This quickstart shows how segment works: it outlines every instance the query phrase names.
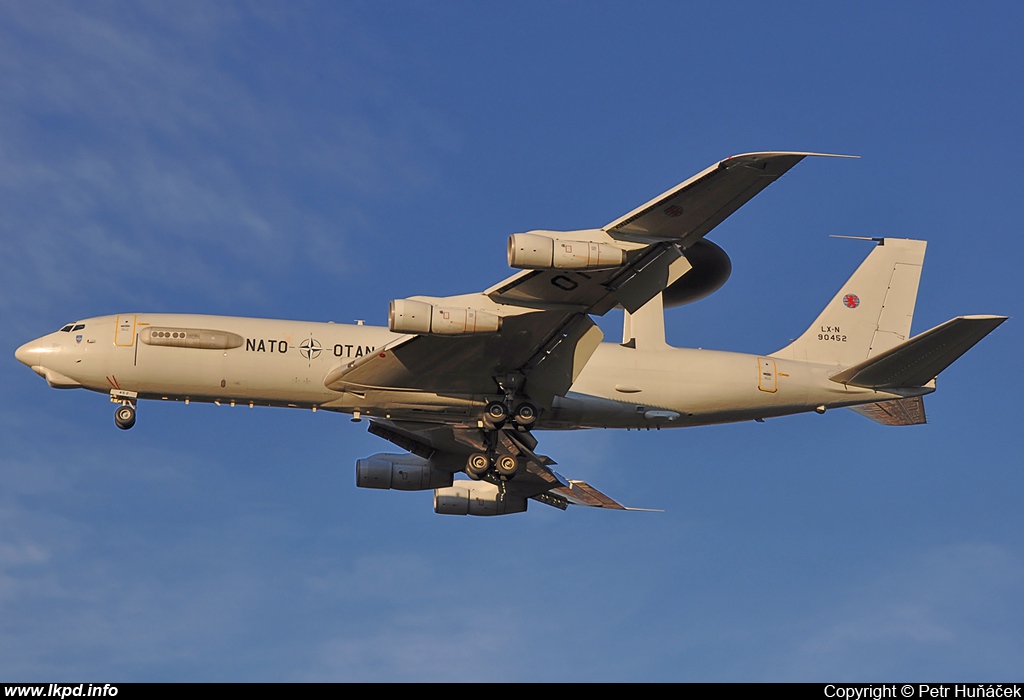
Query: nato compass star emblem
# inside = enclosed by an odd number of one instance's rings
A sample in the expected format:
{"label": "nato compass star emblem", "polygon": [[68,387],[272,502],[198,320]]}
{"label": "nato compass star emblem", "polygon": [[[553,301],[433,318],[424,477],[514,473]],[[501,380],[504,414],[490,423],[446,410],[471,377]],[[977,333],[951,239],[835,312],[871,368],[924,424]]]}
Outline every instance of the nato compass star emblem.
{"label": "nato compass star emblem", "polygon": [[299,347],[301,355],[306,359],[311,361],[319,356],[322,351],[322,345],[312,337],[307,340],[303,340]]}

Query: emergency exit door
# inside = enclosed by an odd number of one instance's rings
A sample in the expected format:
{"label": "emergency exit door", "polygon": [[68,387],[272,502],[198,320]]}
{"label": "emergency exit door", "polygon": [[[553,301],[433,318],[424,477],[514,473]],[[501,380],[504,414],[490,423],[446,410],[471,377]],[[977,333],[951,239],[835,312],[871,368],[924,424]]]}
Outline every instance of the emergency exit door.
{"label": "emergency exit door", "polygon": [[117,318],[114,345],[125,347],[133,345],[135,339],[136,315],[119,315]]}
{"label": "emergency exit door", "polygon": [[759,370],[758,387],[762,392],[774,393],[777,389],[777,376],[775,360],[770,358],[758,358]]}

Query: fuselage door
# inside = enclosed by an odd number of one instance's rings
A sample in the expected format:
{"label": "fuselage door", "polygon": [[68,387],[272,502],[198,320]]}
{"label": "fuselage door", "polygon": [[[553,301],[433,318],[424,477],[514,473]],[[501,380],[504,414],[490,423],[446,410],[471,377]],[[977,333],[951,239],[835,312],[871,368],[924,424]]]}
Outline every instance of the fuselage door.
{"label": "fuselage door", "polygon": [[117,318],[114,343],[117,346],[127,347],[133,345],[135,337],[136,321],[136,315],[119,315]]}
{"label": "fuselage door", "polygon": [[777,388],[777,376],[775,360],[770,358],[758,358],[759,370],[758,387],[760,391],[772,393],[776,392]]}

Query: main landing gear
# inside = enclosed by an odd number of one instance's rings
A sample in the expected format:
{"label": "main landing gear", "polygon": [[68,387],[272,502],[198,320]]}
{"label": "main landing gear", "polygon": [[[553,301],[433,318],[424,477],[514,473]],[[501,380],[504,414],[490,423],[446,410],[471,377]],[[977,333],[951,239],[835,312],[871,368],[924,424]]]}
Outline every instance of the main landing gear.
{"label": "main landing gear", "polygon": [[466,471],[469,476],[480,479],[493,470],[494,474],[502,481],[508,481],[514,478],[519,472],[521,468],[521,460],[509,454],[496,455],[489,450],[489,453],[479,452],[471,454],[467,462]]}
{"label": "main landing gear", "polygon": [[505,402],[492,401],[485,407],[483,421],[485,441],[488,447],[486,452],[476,452],[470,455],[467,461],[466,472],[471,478],[478,479],[485,478],[489,473],[501,481],[510,481],[525,467],[525,460],[515,454],[498,454],[498,444],[502,443],[513,452],[518,452],[508,437],[500,435],[502,431],[515,431],[519,433],[527,433],[537,420],[538,410],[533,404],[526,402],[518,403],[512,411],[513,402],[509,396]]}
{"label": "main landing gear", "polygon": [[537,408],[529,402],[523,402],[517,405],[514,411],[510,410],[508,403],[493,401],[485,407],[484,419],[487,426],[495,429],[500,428],[511,418],[517,429],[524,431],[529,430],[536,421],[538,413]]}

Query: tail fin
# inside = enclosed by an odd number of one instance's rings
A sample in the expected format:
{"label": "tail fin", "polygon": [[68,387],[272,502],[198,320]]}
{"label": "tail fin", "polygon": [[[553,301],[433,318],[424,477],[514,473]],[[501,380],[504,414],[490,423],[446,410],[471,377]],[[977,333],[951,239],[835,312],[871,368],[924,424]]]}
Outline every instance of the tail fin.
{"label": "tail fin", "polygon": [[878,244],[807,330],[791,344],[771,356],[775,357],[836,365],[844,367],[858,363],[902,343],[909,338],[926,245],[925,241],[886,238],[878,239]]}

